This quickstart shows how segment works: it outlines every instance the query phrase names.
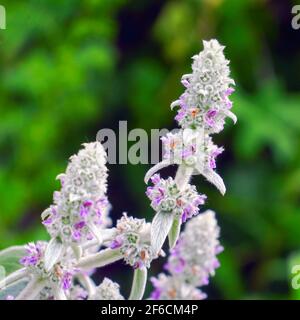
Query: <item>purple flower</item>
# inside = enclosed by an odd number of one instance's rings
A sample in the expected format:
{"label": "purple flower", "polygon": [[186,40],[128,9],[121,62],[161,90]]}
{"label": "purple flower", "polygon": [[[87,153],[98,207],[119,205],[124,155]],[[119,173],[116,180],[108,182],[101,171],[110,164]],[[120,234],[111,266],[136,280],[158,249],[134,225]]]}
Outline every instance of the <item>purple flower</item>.
{"label": "purple flower", "polygon": [[175,116],[175,120],[178,122],[180,122],[185,118],[186,114],[186,110],[180,109],[179,108],[177,115]]}
{"label": "purple flower", "polygon": [[32,243],[30,243],[25,247],[26,249],[27,255],[21,258],[20,261],[21,264],[27,267],[28,266],[35,266],[41,258],[42,258],[45,247],[45,245],[41,242],[37,242],[36,244]]}
{"label": "purple flower", "polygon": [[63,274],[62,281],[62,286],[63,290],[67,290],[70,289],[72,283],[72,279],[73,275],[71,272],[66,272]]}
{"label": "purple flower", "polygon": [[51,217],[48,218],[42,221],[42,224],[47,225],[51,225],[53,222],[53,218]]}
{"label": "purple flower", "polygon": [[93,201],[89,200],[87,200],[83,202],[83,206],[86,207],[91,207],[93,205]]}
{"label": "purple flower", "polygon": [[78,230],[74,230],[72,234],[72,236],[75,241],[79,241],[81,238],[81,232]]}
{"label": "purple flower", "polygon": [[42,223],[43,224],[46,226],[50,226],[54,221],[57,217],[57,210],[56,206],[52,205],[49,208],[44,211],[45,213],[46,211],[46,215],[43,220]]}
{"label": "purple flower", "polygon": [[78,222],[74,225],[74,227],[76,230],[81,229],[87,224],[83,221],[80,221]]}
{"label": "purple flower", "polygon": [[179,273],[183,272],[184,268],[186,264],[185,260],[183,258],[179,257],[177,263],[175,267],[174,265],[174,272]]}
{"label": "purple flower", "polygon": [[181,82],[183,85],[184,86],[187,88],[190,84],[188,80],[184,79],[182,79]]}
{"label": "purple flower", "polygon": [[225,96],[228,96],[232,94],[235,90],[234,88],[229,87],[225,92]]}
{"label": "purple flower", "polygon": [[185,205],[183,209],[182,220],[182,222],[186,222],[186,220],[191,218],[193,216],[197,215],[199,212],[199,206],[204,204],[207,198],[207,196],[205,195],[197,195],[197,196]]}
{"label": "purple flower", "polygon": [[158,174],[156,174],[151,177],[151,182],[154,184],[158,184],[160,181],[160,175]]}
{"label": "purple flower", "polygon": [[216,148],[210,155],[209,165],[211,169],[215,169],[216,167],[216,159],[224,150],[224,148],[222,147],[218,148]]}
{"label": "purple flower", "polygon": [[121,247],[123,243],[123,241],[121,237],[119,236],[118,238],[118,236],[111,242],[110,247],[112,249],[116,249]]}
{"label": "purple flower", "polygon": [[88,215],[89,211],[89,207],[85,207],[83,204],[80,208],[80,215],[83,219],[84,218]]}
{"label": "purple flower", "polygon": [[162,291],[160,287],[161,283],[160,283],[159,279],[155,278],[156,277],[151,277],[150,280],[152,284],[155,289],[154,290],[151,294],[151,298],[155,300],[158,300],[160,298],[161,294]]}
{"label": "purple flower", "polygon": [[150,296],[151,299],[155,300],[159,300],[161,294],[161,290],[158,288],[157,288],[153,291],[152,292]]}
{"label": "purple flower", "polygon": [[213,125],[214,127],[215,122],[215,118],[217,115],[217,110],[213,109],[210,109],[205,115],[205,120],[206,124],[212,127]]}
{"label": "purple flower", "polygon": [[154,181],[154,186],[148,187],[146,193],[146,194],[151,201],[151,206],[155,211],[174,212],[179,216],[180,216],[183,222],[190,218],[194,215],[198,214],[199,210],[198,206],[203,205],[207,196],[198,194],[195,186],[188,184],[184,190],[179,190],[174,180],[170,177],[166,180],[160,178],[159,174],[155,174],[151,180]]}

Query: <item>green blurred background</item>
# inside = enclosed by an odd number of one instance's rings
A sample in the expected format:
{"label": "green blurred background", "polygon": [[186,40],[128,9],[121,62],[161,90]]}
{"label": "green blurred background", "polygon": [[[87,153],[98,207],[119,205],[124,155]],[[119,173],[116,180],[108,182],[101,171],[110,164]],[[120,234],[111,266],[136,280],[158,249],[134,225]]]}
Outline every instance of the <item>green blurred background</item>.
{"label": "green blurred background", "polygon": [[[191,57],[202,48],[201,40],[215,37],[226,46],[225,54],[231,61],[232,74],[237,83],[236,92],[232,95],[238,122],[235,127],[228,121],[225,131],[215,137],[215,141],[227,149],[218,162],[219,173],[223,176],[228,190],[224,198],[198,175],[193,181],[201,192],[209,195],[206,207],[217,211],[225,251],[220,255],[221,267],[206,290],[210,298],[243,299],[300,298],[300,292],[291,288],[291,266],[300,262],[300,46],[300,31],[291,28],[291,8],[297,1],[237,0],[173,0],[168,1],[142,0],[129,1],[121,0],[33,0],[25,1],[7,0],[0,3],[6,7],[8,29],[0,31],[0,65],[1,71],[0,106],[0,248],[39,239],[47,239],[47,235],[40,223],[40,213],[52,202],[52,192],[59,187],[55,175],[64,171],[69,156],[77,152],[81,143],[94,140],[98,130],[102,128],[118,129],[118,120],[128,120],[128,128],[143,128],[150,132],[151,128],[173,128],[175,124],[169,106],[183,91],[180,81],[181,74],[190,72]],[[143,177],[149,165],[110,165],[109,196],[113,206],[112,215],[116,220],[124,210],[135,216],[151,219],[153,213],[146,198]],[[105,272],[115,280],[121,280],[124,294],[128,292],[130,278],[120,274],[120,268],[125,268],[129,275],[130,270],[121,263],[104,269],[96,276],[102,278]],[[153,265],[152,274],[160,272],[163,261],[158,261]]]}

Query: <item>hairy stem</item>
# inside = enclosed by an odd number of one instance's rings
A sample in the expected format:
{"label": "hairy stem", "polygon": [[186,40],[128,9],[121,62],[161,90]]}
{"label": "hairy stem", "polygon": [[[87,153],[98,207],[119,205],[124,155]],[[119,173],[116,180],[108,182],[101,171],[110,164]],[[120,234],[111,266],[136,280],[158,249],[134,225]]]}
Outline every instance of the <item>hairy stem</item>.
{"label": "hairy stem", "polygon": [[35,277],[30,280],[30,281],[27,285],[16,298],[16,300],[33,300],[44,287],[45,286],[45,282]]}
{"label": "hairy stem", "polygon": [[121,259],[122,259],[122,255],[118,249],[106,249],[94,254],[84,257],[78,262],[77,267],[80,268],[87,270],[95,268],[99,268],[112,263]]}
{"label": "hairy stem", "polygon": [[177,185],[180,190],[183,190],[189,182],[191,178],[193,172],[193,168],[192,167],[188,167],[184,165],[180,165],[178,168],[177,173],[176,171],[175,181]]}
{"label": "hairy stem", "polygon": [[7,287],[11,285],[20,280],[24,279],[28,276],[28,272],[26,268],[22,268],[12,273],[5,278],[0,281],[0,289]]}
{"label": "hairy stem", "polygon": [[[184,165],[180,165],[178,168],[175,178],[175,181],[179,190],[184,190],[186,186],[189,182],[193,173],[193,169],[192,167],[188,167]],[[176,244],[180,233],[181,227],[182,222],[181,217],[174,217],[172,225],[170,230],[168,234],[169,244],[170,249],[172,249]]]}
{"label": "hairy stem", "polygon": [[25,251],[25,247],[23,246],[12,246],[10,247],[0,251],[0,258],[4,257],[8,255],[12,255],[12,256],[20,254],[20,253],[24,255]]}
{"label": "hairy stem", "polygon": [[87,291],[89,295],[89,297],[94,295],[95,294],[96,286],[92,279],[88,276],[84,274],[80,273],[77,277],[80,283],[84,286]]}

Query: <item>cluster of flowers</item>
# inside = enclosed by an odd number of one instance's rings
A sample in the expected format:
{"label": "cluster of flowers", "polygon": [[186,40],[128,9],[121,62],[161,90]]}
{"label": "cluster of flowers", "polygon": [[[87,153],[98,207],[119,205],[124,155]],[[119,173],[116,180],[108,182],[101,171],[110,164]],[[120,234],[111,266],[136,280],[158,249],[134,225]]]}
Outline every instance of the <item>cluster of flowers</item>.
{"label": "cluster of flowers", "polygon": [[[217,254],[222,250],[218,240],[219,232],[214,213],[208,212],[198,215],[201,207],[205,202],[206,196],[198,193],[195,186],[188,183],[193,174],[201,174],[224,194],[225,188],[222,178],[216,173],[216,158],[224,149],[214,145],[210,134],[221,131],[226,115],[236,120],[230,109],[232,105],[228,97],[234,90],[229,86],[235,83],[229,77],[228,61],[224,58],[223,49],[215,39],[204,43],[204,51],[194,57],[193,74],[183,76],[182,82],[186,88],[185,92],[171,107],[180,106],[176,119],[181,127],[178,132],[169,134],[162,138],[165,152],[162,162],[153,167],[145,176],[146,183],[150,178],[153,185],[148,187],[146,193],[156,213],[151,223],[124,214],[117,222],[115,227],[111,227],[109,215],[110,205],[106,195],[107,191],[107,181],[106,152],[99,142],[85,143],[79,153],[71,157],[65,173],[58,176],[62,186],[59,191],[54,192],[53,204],[42,213],[42,222],[51,237],[49,242],[31,243],[19,249],[24,253],[20,261],[20,269],[14,272],[0,282],[0,288],[12,286],[22,280],[26,280],[26,285],[15,298],[8,294],[7,299],[17,299],[124,300],[118,284],[105,277],[98,287],[91,278],[94,270],[121,259],[133,268],[134,274],[132,287],[129,299],[142,299],[147,279],[147,271],[153,259],[164,254],[162,247],[168,236],[171,250],[171,254],[165,267],[169,274],[162,274],[151,280],[155,288],[151,299],[203,299],[206,295],[198,288],[208,283],[208,278],[218,266]],[[155,172],[171,164],[178,164],[178,170],[175,178],[163,179]],[[189,220],[183,233],[179,236],[182,223]],[[15,247],[6,250],[2,255],[14,253]]]}
{"label": "cluster of flowers", "polygon": [[164,150],[164,155],[163,157],[167,164],[167,160],[171,163],[180,165],[181,164],[192,167],[199,166],[203,165],[211,169],[216,169],[216,158],[224,151],[223,147],[218,147],[214,145],[210,136],[204,135],[199,137],[199,133],[191,130],[182,130],[175,133],[169,133],[165,136],[161,138],[163,144]]}
{"label": "cluster of flowers", "polygon": [[195,186],[188,184],[183,189],[179,189],[176,183],[172,177],[165,180],[161,178],[158,174],[155,174],[151,179],[153,186],[147,188],[147,195],[151,201],[151,205],[154,210],[158,212],[171,212],[182,219],[183,222],[195,215],[199,214],[199,206],[205,203],[206,196],[198,194]]}
{"label": "cluster of flowers", "polygon": [[43,223],[52,237],[59,237],[63,242],[70,243],[74,242],[80,244],[84,242],[101,236],[101,229],[106,227],[111,223],[108,217],[109,207],[109,203],[106,196],[107,186],[106,154],[101,144],[97,142],[84,144],[84,148],[78,154],[71,157],[65,174],[61,174],[57,177],[61,183],[61,190],[54,192],[54,204],[44,211],[42,215]]}
{"label": "cluster of flowers", "polygon": [[[21,280],[26,280],[28,284],[15,299],[68,299],[72,300],[93,299],[124,299],[120,294],[118,285],[107,278],[97,287],[90,277],[94,268],[108,264],[123,258],[125,262],[137,270],[149,268],[152,260],[158,256],[152,253],[150,238],[150,224],[143,219],[128,217],[126,213],[118,220],[115,228],[108,228],[111,222],[108,215],[109,205],[106,195],[107,174],[105,150],[99,142],[85,143],[79,153],[71,157],[65,174],[58,175],[62,185],[60,192],[54,192],[54,205],[42,212],[42,222],[52,238],[49,242],[30,243],[23,248],[25,254],[20,260],[21,269],[4,279],[3,284],[9,286]],[[8,295],[8,299],[15,298]]]}
{"label": "cluster of flowers", "polygon": [[121,219],[117,220],[116,234],[113,240],[110,245],[110,249],[119,249],[123,256],[126,263],[130,265],[135,269],[145,267],[149,268],[152,260],[155,256],[153,254],[150,241],[150,224],[143,219],[139,219],[131,217],[128,217],[126,213],[124,213]]}
{"label": "cluster of flowers", "polygon": [[219,242],[219,229],[214,212],[209,210],[188,221],[184,230],[180,236],[176,246],[172,250],[165,267],[169,274],[159,274],[157,278],[152,278],[151,280],[154,287],[155,288],[150,297],[155,300],[162,299],[197,300],[206,298],[206,295],[198,288],[208,284],[209,277],[214,275],[215,269],[219,267],[219,263],[217,256],[223,249]]}
{"label": "cluster of flowers", "polygon": [[236,121],[236,116],[230,111],[232,103],[229,98],[234,90],[231,86],[235,84],[234,80],[230,78],[229,61],[225,59],[223,52],[225,47],[220,45],[217,40],[211,40],[209,41],[203,41],[204,50],[193,57],[192,74],[183,75],[182,79],[182,83],[186,89],[179,99],[173,102],[171,106],[173,108],[178,106],[179,108],[176,118],[179,125],[184,128],[193,128],[191,129],[203,128],[210,133],[217,133],[224,129],[225,118],[229,117]]}
{"label": "cluster of flowers", "polygon": [[[192,73],[182,76],[182,83],[186,89],[179,99],[171,103],[171,108],[179,107],[176,119],[181,128],[174,133],[169,133],[162,138],[164,153],[163,160],[150,169],[145,177],[146,184],[150,179],[153,185],[147,188],[146,194],[151,201],[151,206],[157,212],[152,225],[151,236],[155,249],[159,250],[168,236],[171,249],[175,244],[180,233],[180,225],[199,213],[199,207],[205,203],[206,196],[197,193],[196,187],[189,183],[191,175],[200,174],[217,187],[223,195],[226,190],[223,180],[216,172],[216,158],[224,151],[223,147],[218,147],[213,143],[211,135],[220,132],[224,126],[225,118],[229,117],[236,121],[236,117],[230,110],[232,106],[229,96],[235,90],[231,87],[235,82],[230,78],[229,61],[225,59],[223,52],[224,47],[219,44],[217,40],[203,41],[204,50],[193,57]],[[171,178],[164,179],[155,173],[159,170],[172,164],[179,165],[175,179]],[[157,228],[159,224],[161,231]]]}
{"label": "cluster of flowers", "polygon": [[124,300],[124,298],[120,293],[120,286],[116,283],[107,278],[104,278],[103,282],[96,288],[94,294],[88,299],[91,300]]}
{"label": "cluster of flowers", "polygon": [[[46,287],[51,287],[54,291],[58,287],[62,288],[63,290],[67,290],[71,288],[71,283],[72,277],[76,270],[72,268],[73,261],[72,257],[65,255],[61,260],[61,261],[55,264],[48,270],[46,269],[44,260],[47,243],[40,241],[36,243],[30,243],[25,247],[28,254],[20,259],[20,263],[27,269],[28,273],[42,280],[45,279],[46,283],[47,281]],[[66,263],[61,263],[62,260]]]}

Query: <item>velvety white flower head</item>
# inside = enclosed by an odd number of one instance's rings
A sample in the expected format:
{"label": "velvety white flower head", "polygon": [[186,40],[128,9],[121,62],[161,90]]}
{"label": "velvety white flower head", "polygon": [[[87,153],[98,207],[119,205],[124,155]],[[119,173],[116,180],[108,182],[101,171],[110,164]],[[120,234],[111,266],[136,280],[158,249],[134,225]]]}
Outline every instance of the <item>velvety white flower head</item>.
{"label": "velvety white flower head", "polygon": [[187,184],[183,190],[179,189],[174,179],[170,176],[167,180],[160,178],[159,174],[155,174],[151,179],[153,186],[148,187],[146,193],[151,201],[151,205],[154,210],[158,212],[166,212],[173,213],[177,216],[181,218],[183,222],[195,215],[199,214],[199,206],[204,204],[207,196],[198,194],[195,186],[193,185]]}
{"label": "velvety white flower head", "polygon": [[108,226],[111,220],[108,218],[109,204],[106,197],[107,183],[106,152],[99,142],[85,143],[83,148],[78,154],[71,157],[65,174],[61,174],[57,177],[61,182],[61,190],[54,193],[54,204],[44,211],[42,215],[43,223],[46,227],[51,237],[60,237],[64,243],[81,243],[98,237],[101,232],[101,228]]}
{"label": "velvety white flower head", "polygon": [[223,147],[219,147],[215,145],[209,135],[198,135],[196,131],[194,135],[187,130],[181,130],[176,133],[169,133],[165,136],[161,138],[163,144],[164,150],[164,154],[163,156],[164,160],[168,160],[172,164],[184,164],[187,166],[195,167],[196,168],[204,166],[210,169],[216,169],[216,158],[224,151]]}
{"label": "velvety white flower head", "polygon": [[191,137],[186,135],[187,130],[180,130],[175,133],[169,133],[165,136],[161,138],[163,145],[164,152],[163,157],[164,160],[168,160],[172,164],[184,164],[188,166],[194,166],[197,162],[197,152],[200,150],[197,150],[197,144],[196,137]]}
{"label": "velvety white flower head", "polygon": [[121,219],[117,221],[116,231],[116,235],[110,246],[111,249],[116,249],[120,250],[126,263],[130,265],[134,268],[140,268],[145,267],[149,268],[151,262],[155,256],[152,251],[150,243],[150,224],[143,219],[139,219],[131,217],[128,217],[126,213],[124,213]]}
{"label": "velvety white flower head", "polygon": [[124,298],[120,293],[120,286],[116,283],[107,278],[104,278],[103,282],[96,288],[96,291],[93,296],[90,297],[89,300],[124,300]]}
{"label": "velvety white flower head", "polygon": [[27,268],[28,274],[38,279],[45,281],[45,287],[49,287],[54,290],[60,288],[66,291],[71,288],[73,276],[76,272],[76,268],[74,268],[75,262],[71,256],[67,255],[63,257],[48,270],[46,270],[45,265],[45,254],[47,243],[40,241],[36,243],[30,243],[25,247],[27,252],[25,256],[20,259],[20,263]]}
{"label": "velvety white flower head", "polygon": [[173,102],[170,107],[180,106],[176,119],[182,128],[203,128],[210,133],[216,133],[222,131],[224,124],[224,120],[227,116],[236,121],[236,116],[230,110],[233,104],[229,99],[230,94],[234,91],[230,86],[235,84],[233,79],[230,78],[229,61],[225,59],[223,52],[225,47],[220,45],[218,41],[214,39],[209,41],[203,41],[204,48],[203,51],[193,57],[192,74],[187,74],[182,77],[182,84],[186,87],[185,92],[181,95],[180,99]]}
{"label": "velvety white flower head", "polygon": [[219,228],[213,211],[209,210],[199,215],[187,223],[185,229],[182,233],[175,248],[172,250],[167,263],[165,267],[171,274],[177,277],[181,277],[186,282],[198,286],[206,285],[210,276],[214,275],[215,269],[220,266],[216,255],[224,249],[220,246],[219,237]]}
{"label": "velvety white flower head", "polygon": [[146,182],[157,172],[161,169],[170,165],[174,164],[187,167],[193,170],[192,174],[202,174],[208,181],[216,186],[223,195],[226,190],[222,177],[216,173],[216,158],[224,151],[223,147],[219,147],[213,143],[212,138],[202,130],[182,129],[175,133],[169,133],[165,136],[161,138],[163,145],[164,152],[163,156],[163,160],[151,168],[147,173],[145,179]]}
{"label": "velvety white flower head", "polygon": [[167,263],[164,268],[169,271],[170,275],[166,275],[162,273],[156,278],[151,279],[154,289],[150,297],[155,300],[172,299],[193,299],[200,300],[206,298],[206,294],[197,288],[199,287],[208,284],[208,277],[214,275],[215,270],[219,265],[216,255],[223,250],[219,242],[219,228],[213,211],[209,210],[190,220],[186,225],[184,232],[182,232],[176,246],[172,250]]}
{"label": "velvety white flower head", "polygon": [[158,278],[151,277],[151,281],[154,288],[150,298],[154,300],[202,300],[206,298],[206,294],[201,291],[194,286],[189,284],[174,276],[168,276],[164,274],[159,274]]}

